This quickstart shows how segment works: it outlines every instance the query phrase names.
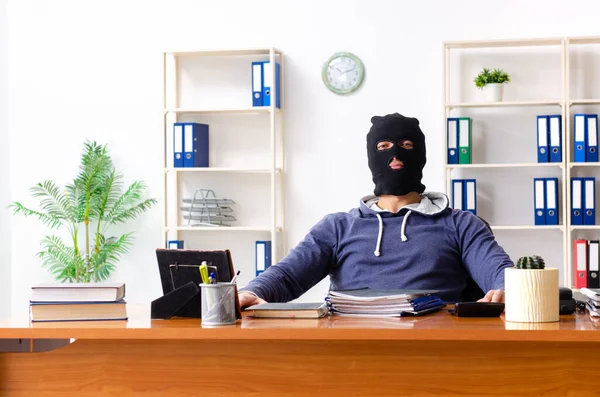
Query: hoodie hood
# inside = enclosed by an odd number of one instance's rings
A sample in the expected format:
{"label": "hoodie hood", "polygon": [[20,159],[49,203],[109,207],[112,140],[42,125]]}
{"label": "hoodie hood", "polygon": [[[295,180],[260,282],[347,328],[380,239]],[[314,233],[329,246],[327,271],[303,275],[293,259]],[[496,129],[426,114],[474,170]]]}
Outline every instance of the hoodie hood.
{"label": "hoodie hood", "polygon": [[411,204],[403,207],[396,213],[386,210],[381,209],[377,205],[379,198],[374,195],[367,195],[360,199],[359,216],[366,218],[374,217],[378,219],[379,225],[379,231],[376,245],[374,253],[375,256],[380,256],[381,243],[384,225],[383,218],[390,217],[400,216],[404,215],[401,228],[401,240],[405,242],[408,240],[406,233],[407,222],[409,217],[413,212],[428,217],[440,215],[449,208],[449,202],[448,198],[445,194],[437,192],[425,192],[420,195],[421,199],[420,203]]}

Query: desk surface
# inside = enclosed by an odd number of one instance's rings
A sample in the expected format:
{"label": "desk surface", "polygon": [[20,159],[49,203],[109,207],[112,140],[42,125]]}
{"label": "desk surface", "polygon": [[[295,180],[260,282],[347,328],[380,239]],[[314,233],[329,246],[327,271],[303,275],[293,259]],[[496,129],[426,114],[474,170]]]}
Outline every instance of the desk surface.
{"label": "desk surface", "polygon": [[151,320],[149,305],[127,305],[129,321],[31,323],[26,319],[0,322],[0,338],[87,339],[161,339],[232,340],[433,340],[446,341],[450,340],[511,341],[543,341],[600,342],[600,324],[600,320],[594,320],[588,313],[562,316],[559,323],[507,323],[503,316],[496,318],[457,318],[444,311],[419,318],[382,318],[372,319],[331,316],[320,319],[255,319],[246,315],[237,325],[218,327],[202,327],[200,319],[177,318],[166,320]]}

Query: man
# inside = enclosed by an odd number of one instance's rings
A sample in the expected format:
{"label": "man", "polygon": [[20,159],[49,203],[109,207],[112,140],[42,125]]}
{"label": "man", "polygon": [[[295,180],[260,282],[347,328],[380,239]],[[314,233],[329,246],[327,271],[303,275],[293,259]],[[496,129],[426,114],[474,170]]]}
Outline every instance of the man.
{"label": "man", "polygon": [[316,224],[296,247],[277,264],[269,268],[239,292],[241,307],[268,302],[285,302],[296,299],[329,274],[332,290],[361,288],[392,289],[436,289],[446,302],[458,302],[469,275],[486,294],[480,301],[504,302],[504,268],[514,265],[483,221],[470,212],[450,209],[447,195],[427,191],[421,181],[426,159],[425,137],[420,128],[418,119],[395,114],[372,117],[372,126],[367,136],[368,164],[372,173],[375,186],[374,194],[360,199],[360,206],[346,213],[340,212],[327,215]]}

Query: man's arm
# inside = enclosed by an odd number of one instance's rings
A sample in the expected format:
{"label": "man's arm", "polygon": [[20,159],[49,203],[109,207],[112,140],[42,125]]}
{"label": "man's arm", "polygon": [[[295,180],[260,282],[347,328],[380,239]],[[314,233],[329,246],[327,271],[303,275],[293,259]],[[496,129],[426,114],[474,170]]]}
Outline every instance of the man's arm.
{"label": "man's arm", "polygon": [[314,226],[304,238],[288,255],[275,265],[271,266],[259,276],[254,279],[245,287],[241,289],[239,293],[252,292],[258,297],[268,302],[287,302],[297,298],[320,281],[329,274],[334,258],[334,254],[337,243],[337,234],[332,214],[326,216]]}
{"label": "man's arm", "polygon": [[503,300],[503,292],[498,290],[504,290],[504,268],[514,266],[513,262],[505,251],[497,242],[494,236],[480,218],[469,212],[464,211],[456,213],[455,218],[459,246],[461,250],[462,260],[471,276],[484,292],[488,291],[484,300],[490,301]]}

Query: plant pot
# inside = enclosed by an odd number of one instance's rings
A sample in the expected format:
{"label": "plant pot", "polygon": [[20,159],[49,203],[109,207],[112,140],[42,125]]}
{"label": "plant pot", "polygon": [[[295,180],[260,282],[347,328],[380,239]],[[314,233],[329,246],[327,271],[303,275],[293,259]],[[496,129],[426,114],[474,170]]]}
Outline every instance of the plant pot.
{"label": "plant pot", "polygon": [[483,89],[485,93],[486,97],[489,102],[501,102],[503,97],[503,88],[504,84],[502,83],[489,83],[484,86]]}
{"label": "plant pot", "polygon": [[505,320],[508,322],[528,322],[532,323],[555,322],[559,321],[559,270],[554,268],[534,269],[505,268]]}

